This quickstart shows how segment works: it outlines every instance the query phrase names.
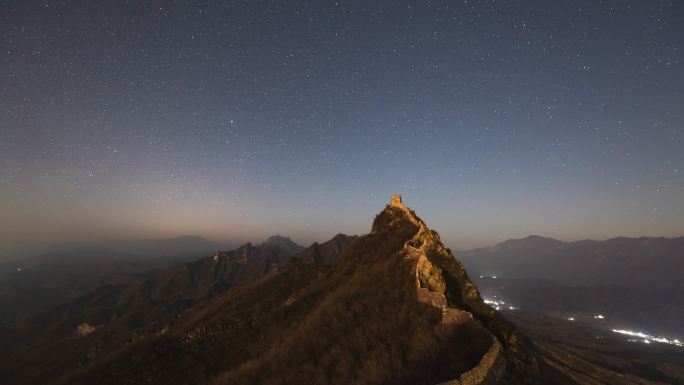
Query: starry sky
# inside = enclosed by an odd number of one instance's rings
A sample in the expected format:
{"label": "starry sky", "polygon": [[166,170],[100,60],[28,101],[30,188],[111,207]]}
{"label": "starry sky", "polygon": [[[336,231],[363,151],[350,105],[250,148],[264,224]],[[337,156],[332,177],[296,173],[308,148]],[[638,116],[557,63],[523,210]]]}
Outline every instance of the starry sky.
{"label": "starry sky", "polygon": [[0,67],[0,244],[4,250],[74,240],[161,237],[194,234],[221,241],[258,241],[277,232],[303,244],[325,240],[340,232],[360,234],[369,230],[372,219],[396,192],[454,249],[467,249],[534,233],[566,240],[620,236],[684,236],[684,3],[680,1],[504,1],[143,1],[0,1]]}

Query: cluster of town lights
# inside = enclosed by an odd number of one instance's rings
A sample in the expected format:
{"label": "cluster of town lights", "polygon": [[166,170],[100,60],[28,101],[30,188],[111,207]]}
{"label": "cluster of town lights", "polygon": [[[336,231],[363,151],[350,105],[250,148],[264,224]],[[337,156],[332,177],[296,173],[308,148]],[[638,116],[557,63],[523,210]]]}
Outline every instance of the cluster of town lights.
{"label": "cluster of town lights", "polygon": [[670,339],[662,337],[658,337],[646,334],[642,332],[636,332],[628,330],[616,329],[612,329],[613,332],[634,337],[638,337],[638,339],[630,339],[630,341],[636,342],[640,341],[644,343],[649,344],[653,342],[663,343],[684,347],[684,342],[677,339]]}
{"label": "cluster of town lights", "polygon": [[[684,342],[677,339],[670,339],[663,337],[659,337],[651,335],[641,332],[637,332],[629,330],[619,329],[612,329],[612,331],[616,333],[625,335],[637,338],[631,338],[627,341],[634,342],[642,342],[648,344],[655,342],[662,343],[684,347]],[[594,319],[605,319],[605,316],[598,314],[593,316]],[[570,321],[575,321],[575,317],[568,317],[567,320]]]}
{"label": "cluster of town lights", "polygon": [[[684,347],[684,341],[680,341],[679,339],[668,339],[668,338],[650,335],[642,332],[638,332],[620,329],[612,329],[613,332],[637,338],[632,338],[627,341],[634,342],[641,342],[648,344],[655,342],[668,344],[677,346]],[[502,308],[506,308],[506,302],[500,299],[490,299],[484,298],[484,303],[498,311]],[[606,317],[602,314],[595,314],[592,318],[599,320],[604,320]],[[575,321],[575,317],[567,317],[567,321]],[[510,310],[514,310],[518,308],[509,305],[507,308]],[[496,277],[487,277],[491,279]]]}
{"label": "cluster of town lights", "polygon": [[[492,300],[488,299],[484,299],[484,303],[489,305],[495,309],[496,311],[501,310],[501,309],[506,303],[505,301],[497,299]],[[509,305],[507,308],[510,310],[516,310],[517,308],[513,306]]]}

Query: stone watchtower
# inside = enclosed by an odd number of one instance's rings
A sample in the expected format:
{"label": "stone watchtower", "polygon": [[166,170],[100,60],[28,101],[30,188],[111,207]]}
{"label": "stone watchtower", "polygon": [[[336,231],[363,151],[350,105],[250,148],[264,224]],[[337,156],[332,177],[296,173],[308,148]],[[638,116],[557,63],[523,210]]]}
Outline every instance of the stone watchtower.
{"label": "stone watchtower", "polygon": [[401,195],[392,195],[391,200],[391,206],[396,207],[404,207],[404,204],[403,206]]}

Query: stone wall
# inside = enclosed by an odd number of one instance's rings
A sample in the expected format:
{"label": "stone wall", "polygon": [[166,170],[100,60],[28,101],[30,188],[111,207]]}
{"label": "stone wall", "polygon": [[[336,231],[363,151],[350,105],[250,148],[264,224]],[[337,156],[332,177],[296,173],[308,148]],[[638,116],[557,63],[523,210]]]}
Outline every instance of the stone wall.
{"label": "stone wall", "polygon": [[[405,244],[404,248],[409,258],[415,260],[415,269],[418,300],[441,309],[443,317],[442,322],[446,324],[458,324],[474,321],[472,313],[449,307],[444,294],[446,289],[440,268],[432,263],[427,257],[426,253],[437,244],[440,244],[433,233],[428,229],[422,221],[415,217],[411,211],[400,203],[402,206],[394,206],[394,196],[391,205],[402,209],[412,223],[419,227],[414,237]],[[439,385],[478,385],[484,382],[494,365],[501,356],[501,344],[494,335],[489,332],[493,343],[475,367],[459,375],[458,379],[445,382]]]}
{"label": "stone wall", "polygon": [[458,379],[445,382],[437,385],[478,385],[485,381],[491,369],[494,365],[499,357],[501,350],[501,346],[497,339],[492,336],[493,340],[493,344],[477,365],[470,370],[461,374]]}

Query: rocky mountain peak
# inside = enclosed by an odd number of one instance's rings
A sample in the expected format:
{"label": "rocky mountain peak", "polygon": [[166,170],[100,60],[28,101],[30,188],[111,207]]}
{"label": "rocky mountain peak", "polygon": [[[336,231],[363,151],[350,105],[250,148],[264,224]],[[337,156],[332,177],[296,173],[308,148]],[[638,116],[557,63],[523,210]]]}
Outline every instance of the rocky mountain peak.
{"label": "rocky mountain peak", "polygon": [[[470,383],[481,383],[485,377],[492,378],[508,375],[519,376],[534,376],[534,364],[532,359],[520,351],[519,339],[512,324],[485,304],[477,289],[468,276],[462,263],[454,258],[450,250],[443,245],[437,232],[428,228],[413,210],[403,204],[400,197],[393,196],[390,204],[376,216],[369,237],[380,237],[386,243],[399,241],[404,243],[400,255],[415,264],[415,280],[418,300],[438,309],[442,314],[442,321],[446,327],[466,324],[471,320],[485,327],[486,331],[492,336],[490,349],[485,353],[480,362],[474,369],[462,375],[460,381],[466,380]],[[509,367],[507,375],[501,370],[502,361]],[[527,373],[523,375],[520,368],[526,368]],[[519,379],[512,382],[523,381]]]}
{"label": "rocky mountain peak", "polygon": [[273,235],[259,245],[262,247],[270,248],[279,247],[291,253],[295,253],[300,251],[304,249],[304,247],[298,244],[293,241],[288,237],[283,236],[279,235]]}
{"label": "rocky mountain peak", "polygon": [[372,226],[372,230],[371,233],[389,231],[396,231],[398,228],[405,227],[405,230],[412,231],[418,231],[426,228],[425,223],[409,208],[403,204],[400,195],[393,195],[389,204],[376,216]]}

